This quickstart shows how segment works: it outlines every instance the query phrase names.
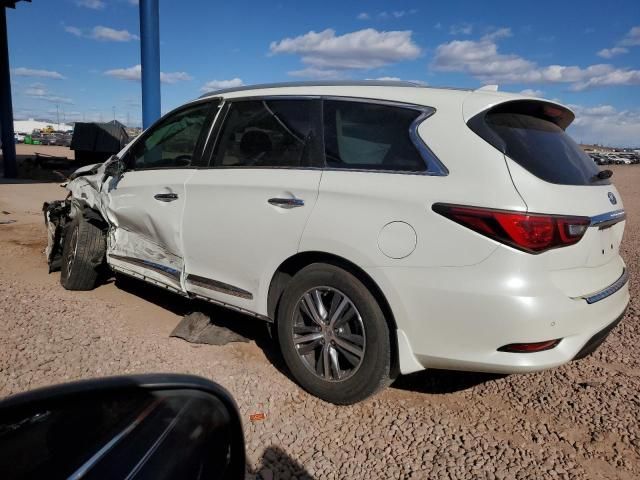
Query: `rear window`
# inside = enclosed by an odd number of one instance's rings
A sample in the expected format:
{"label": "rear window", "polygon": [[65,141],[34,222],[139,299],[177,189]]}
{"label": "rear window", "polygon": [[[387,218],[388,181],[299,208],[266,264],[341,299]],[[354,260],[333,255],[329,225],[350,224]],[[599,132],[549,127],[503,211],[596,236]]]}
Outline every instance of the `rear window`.
{"label": "rear window", "polygon": [[[531,102],[524,106],[513,106],[509,110],[509,104],[488,112],[484,117],[483,125],[478,123],[478,118],[469,122],[469,126],[478,134],[524,168],[539,178],[551,183],[567,185],[600,185],[609,183],[608,179],[598,179],[596,176],[600,171],[593,161],[556,122],[563,124],[562,120],[543,115],[547,110],[560,113],[560,109],[538,102],[536,110],[531,109]],[[531,115],[535,111],[541,115]]]}

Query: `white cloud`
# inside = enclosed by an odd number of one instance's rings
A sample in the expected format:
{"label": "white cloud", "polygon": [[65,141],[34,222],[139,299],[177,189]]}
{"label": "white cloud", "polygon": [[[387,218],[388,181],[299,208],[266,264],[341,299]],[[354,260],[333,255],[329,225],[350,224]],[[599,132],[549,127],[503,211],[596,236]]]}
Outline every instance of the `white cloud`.
{"label": "white cloud", "polygon": [[66,78],[61,74],[55,71],[36,69],[24,68],[16,68],[12,70],[13,75],[19,76],[32,77],[48,78],[55,79],[62,79]]}
{"label": "white cloud", "polygon": [[540,66],[535,62],[514,54],[503,54],[498,51],[497,39],[505,36],[506,32],[501,29],[491,34],[486,35],[477,41],[467,40],[456,40],[439,45],[436,50],[432,66],[435,71],[463,72],[471,75],[485,83],[568,83],[572,90],[582,90],[594,87],[612,85],[633,85],[640,84],[640,70],[619,69],[607,64],[596,64],[585,67],[557,65]]}
{"label": "white cloud", "polygon": [[306,68],[287,72],[289,76],[318,80],[332,80],[345,78],[345,74],[344,71],[340,71],[333,69],[327,69],[311,67]]}
{"label": "white cloud", "polygon": [[615,46],[611,48],[605,48],[597,52],[597,55],[607,59],[630,52],[628,47],[640,46],[640,26],[633,26],[621,40],[617,42]]}
{"label": "white cloud", "polygon": [[65,104],[73,104],[73,102],[70,98],[52,94],[52,93],[48,91],[45,85],[37,83],[38,84],[33,84],[24,90],[24,95],[33,98],[45,101],[52,103]]}
{"label": "white cloud", "polygon": [[419,11],[416,9],[412,9],[408,10],[382,11],[374,14],[370,14],[366,12],[359,13],[356,18],[359,20],[370,20],[374,15],[378,20],[399,19],[411,15],[415,14]]}
{"label": "white cloud", "polygon": [[385,81],[401,81],[401,78],[397,77],[389,76],[382,76],[384,77],[379,77],[372,80]]}
{"label": "white cloud", "polygon": [[542,90],[532,89],[525,89],[519,92],[522,95],[532,97],[541,97],[545,94]]}
{"label": "white cloud", "polygon": [[615,47],[608,49],[606,48],[599,51],[597,53],[598,56],[608,59],[622,54],[628,53],[628,49],[623,47]]}
{"label": "white cloud", "polygon": [[83,35],[83,31],[79,28],[72,26],[65,26],[64,29],[65,31],[78,37],[82,37]]}
{"label": "white cloud", "polygon": [[595,143],[616,146],[638,146],[640,142],[640,110],[624,110],[620,111],[610,105],[601,105],[593,107],[587,107],[579,105],[569,105],[576,115],[576,119],[569,128],[568,131],[576,140],[587,143]]}
{"label": "white cloud", "polygon": [[105,2],[101,0],[76,0],[76,5],[79,6],[97,10],[102,9],[106,6]]}
{"label": "white cloud", "polygon": [[174,84],[183,81],[188,81],[193,79],[188,73],[184,72],[172,72],[168,73],[160,72],[160,79],[162,83],[170,84]]}
{"label": "white cloud", "polygon": [[213,80],[206,83],[201,89],[202,92],[208,92],[222,89],[238,87],[243,86],[244,82],[239,78],[237,77],[232,79],[226,80]]}
{"label": "white cloud", "polygon": [[108,41],[127,42],[133,40],[138,40],[139,38],[137,35],[133,34],[126,30],[118,30],[107,27],[101,26],[97,26],[92,29],[91,37],[97,40]]}
{"label": "white cloud", "polygon": [[629,31],[625,36],[619,43],[620,46],[640,46],[640,26],[635,26],[629,30]]}
{"label": "white cloud", "polygon": [[473,27],[470,23],[464,22],[463,23],[451,25],[448,32],[452,35],[471,35],[473,31]]}
{"label": "white cloud", "polygon": [[[320,70],[330,70],[367,69],[378,68],[393,63],[417,58],[421,52],[420,48],[412,41],[412,31],[379,31],[369,28],[337,36],[333,29],[329,29],[319,32],[312,31],[297,37],[284,39],[270,44],[270,54],[299,54],[303,63],[314,68],[316,73]],[[293,73],[298,75],[308,69]]]}
{"label": "white cloud", "polygon": [[83,29],[73,26],[65,26],[64,28],[66,32],[70,33],[78,37],[90,38],[95,40],[104,41],[126,42],[134,40],[139,40],[138,36],[126,30],[117,30],[109,27],[101,26],[97,26],[89,31],[84,31]]}
{"label": "white cloud", "polygon": [[[104,74],[105,75],[124,80],[135,81],[141,81],[141,71],[142,69],[140,64],[134,66],[127,68],[114,69],[105,71]],[[185,72],[174,72],[168,73],[160,72],[160,79],[162,83],[170,84],[174,84],[180,81],[187,81],[193,78]]]}

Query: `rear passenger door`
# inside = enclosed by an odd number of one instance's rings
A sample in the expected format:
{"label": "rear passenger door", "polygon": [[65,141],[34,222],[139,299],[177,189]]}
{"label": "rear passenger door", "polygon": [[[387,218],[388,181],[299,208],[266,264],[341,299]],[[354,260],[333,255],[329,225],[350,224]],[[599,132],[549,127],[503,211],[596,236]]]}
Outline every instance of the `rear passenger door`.
{"label": "rear passenger door", "polygon": [[321,103],[315,99],[291,99],[282,98],[231,100],[226,104],[214,133],[217,139],[210,157],[209,168],[199,170],[186,184],[186,203],[183,224],[183,238],[185,255],[186,287],[189,292],[263,315],[267,314],[266,298],[272,274],[283,261],[297,252],[300,240],[308,218],[316,203],[322,171],[323,157],[321,137]]}

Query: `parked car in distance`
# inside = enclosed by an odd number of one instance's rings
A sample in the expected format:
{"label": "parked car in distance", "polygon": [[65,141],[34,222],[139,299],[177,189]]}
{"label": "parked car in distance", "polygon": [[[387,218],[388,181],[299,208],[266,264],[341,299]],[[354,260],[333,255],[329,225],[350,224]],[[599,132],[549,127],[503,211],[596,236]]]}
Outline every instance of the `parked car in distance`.
{"label": "parked car in distance", "polygon": [[72,197],[46,206],[50,237],[47,251],[52,268],[61,265],[61,285],[70,290],[87,290],[95,286],[102,257],[113,271],[141,279],[186,297],[201,299],[271,322],[285,361],[294,378],[308,391],[327,401],[342,404],[358,402],[388,385],[396,376],[430,368],[507,373],[529,372],[554,367],[591,353],[621,319],[629,301],[628,274],[619,252],[626,214],[619,193],[609,179],[612,171],[602,171],[564,131],[575,117],[568,108],[554,101],[484,90],[439,89],[394,82],[327,82],[244,87],[214,92],[170,112],[107,162],[77,170],[67,187]]}

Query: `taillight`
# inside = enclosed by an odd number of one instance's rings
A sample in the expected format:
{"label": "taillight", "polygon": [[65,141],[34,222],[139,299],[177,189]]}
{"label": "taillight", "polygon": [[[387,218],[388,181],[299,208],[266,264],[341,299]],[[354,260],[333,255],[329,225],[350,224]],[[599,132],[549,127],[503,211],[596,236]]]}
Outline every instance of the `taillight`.
{"label": "taillight", "polygon": [[578,242],[582,237],[590,224],[590,218],[586,217],[537,214],[444,204],[433,204],[434,211],[476,232],[513,247],[531,253],[540,253],[550,249],[572,245]]}

